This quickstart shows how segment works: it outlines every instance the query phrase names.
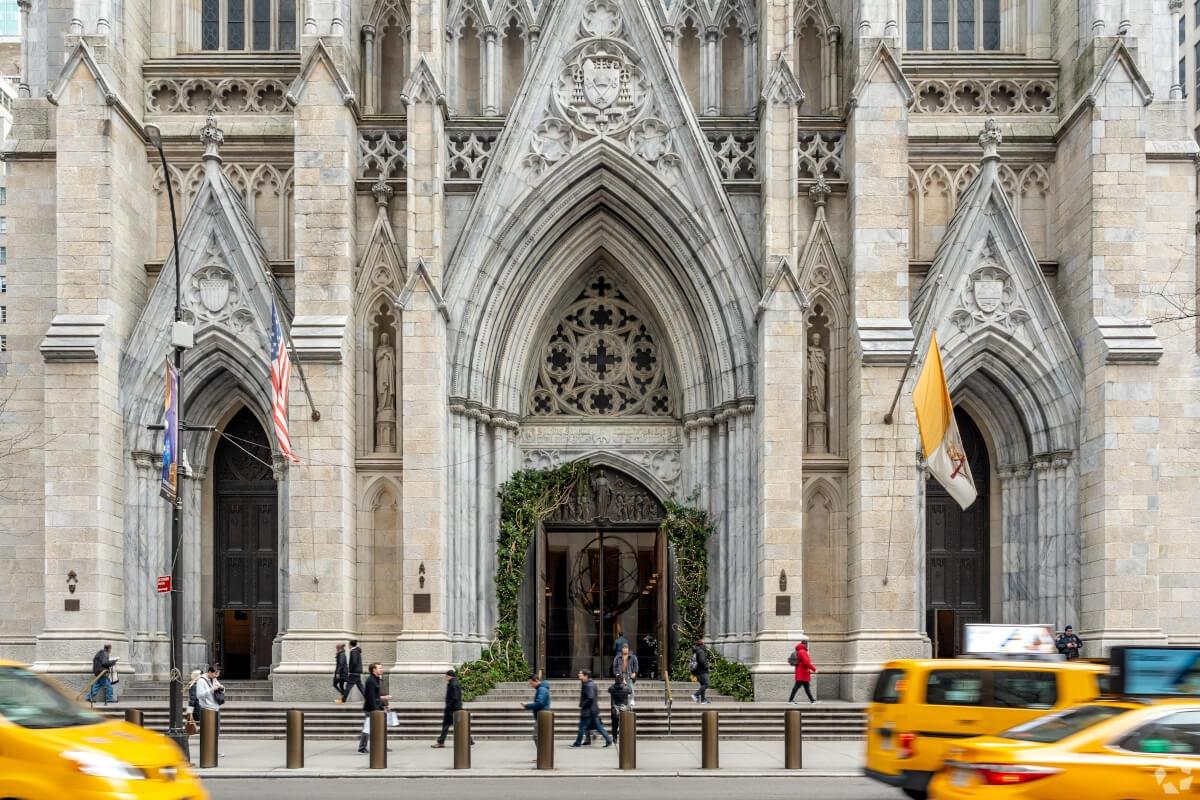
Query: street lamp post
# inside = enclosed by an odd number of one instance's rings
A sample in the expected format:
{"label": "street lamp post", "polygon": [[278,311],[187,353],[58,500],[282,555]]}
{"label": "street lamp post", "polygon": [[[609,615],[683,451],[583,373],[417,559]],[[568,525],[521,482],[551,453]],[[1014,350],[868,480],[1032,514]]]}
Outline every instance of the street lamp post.
{"label": "street lamp post", "polygon": [[[170,673],[168,738],[172,738],[190,760],[189,741],[183,725],[182,704],[182,610],[180,577],[182,570],[182,499],[181,484],[177,483],[176,497],[172,505],[172,526],[170,544],[171,574],[170,609],[171,614],[170,633]],[[174,352],[174,366],[178,378],[177,419],[180,432],[186,430],[184,379],[182,368],[183,350],[191,344],[179,336],[179,325],[182,321],[179,238],[172,183],[163,147],[160,129],[154,125],[145,125],[144,129],[151,143],[157,150],[160,157],[170,210],[173,239],[175,291],[174,322],[172,329],[172,344]],[[181,453],[186,453],[185,448],[180,447]]]}

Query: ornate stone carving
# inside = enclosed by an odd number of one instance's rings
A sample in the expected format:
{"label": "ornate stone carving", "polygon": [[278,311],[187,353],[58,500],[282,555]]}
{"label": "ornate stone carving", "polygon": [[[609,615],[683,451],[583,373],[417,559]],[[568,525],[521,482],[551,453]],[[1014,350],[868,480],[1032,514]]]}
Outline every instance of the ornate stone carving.
{"label": "ornate stone carving", "polygon": [[447,136],[448,158],[446,168],[446,179],[451,180],[463,180],[476,181],[480,180],[489,160],[491,152],[499,133],[467,132],[449,132]]}
{"label": "ornate stone carving", "polygon": [[951,320],[961,332],[968,333],[981,326],[994,325],[1026,341],[1025,324],[1031,320],[1031,315],[1021,306],[1011,274],[992,261],[964,278],[959,291],[957,306],[951,314]]}
{"label": "ornate stone carving", "polygon": [[225,267],[213,241],[208,252],[209,263],[197,270],[185,280],[183,302],[185,318],[197,325],[208,324],[224,325],[236,333],[242,333],[252,323],[253,317],[246,303],[243,291],[231,270]]}
{"label": "ornate stone carving", "polygon": [[386,332],[381,334],[380,342],[375,351],[376,376],[376,390],[377,410],[395,409],[395,348],[390,342],[390,336]]}
{"label": "ornate stone carving", "polygon": [[358,178],[379,178],[392,179],[404,177],[406,170],[406,132],[402,129],[389,129],[359,130]]}
{"label": "ornate stone carving", "polygon": [[754,180],[758,179],[757,168],[757,135],[753,132],[744,132],[706,131],[706,137],[713,151],[719,171],[724,181],[745,180]]}
{"label": "ornate stone carving", "polygon": [[582,451],[599,447],[622,449],[627,446],[660,449],[664,446],[678,448],[681,443],[680,427],[676,425],[607,424],[590,426],[564,425],[539,421],[535,418],[525,422],[520,429],[520,443],[525,448],[564,448]]}
{"label": "ornate stone carving", "polygon": [[664,516],[663,508],[654,494],[635,480],[617,471],[603,467],[594,467],[591,472],[587,492],[581,489],[572,494],[562,506],[545,521],[549,525],[591,525],[598,521],[613,523],[643,523],[656,529]]}
{"label": "ornate stone carving", "polygon": [[534,132],[531,144],[531,153],[525,157],[525,164],[535,175],[539,175],[554,164],[569,156],[575,150],[576,136],[569,123],[557,117],[550,117],[541,121]]}
{"label": "ornate stone carving", "polygon": [[1057,80],[1040,78],[1026,80],[1005,78],[995,80],[934,78],[917,82],[914,88],[917,100],[913,108],[913,113],[982,114],[1051,114],[1057,110]]}
{"label": "ornate stone carving", "polygon": [[663,354],[659,350],[651,326],[601,269],[588,282],[586,287],[569,307],[541,349],[536,382],[530,397],[528,413],[537,416],[621,417],[638,415],[669,416],[673,414],[673,400],[667,381]]}
{"label": "ornate stone carving", "polygon": [[827,409],[828,359],[819,333],[812,333],[807,351],[807,452],[820,453],[828,452],[828,414]]}
{"label": "ornate stone carving", "polygon": [[148,114],[184,113],[189,114],[219,113],[248,114],[261,113],[266,114],[289,113],[290,109],[286,101],[287,82],[276,78],[257,79],[233,78],[222,79],[192,78],[184,80],[168,78],[154,78],[145,83],[145,100]]}
{"label": "ornate stone carving", "polygon": [[814,180],[819,177],[836,180],[845,178],[843,157],[845,138],[844,131],[801,131],[798,135],[799,175],[801,180]]}

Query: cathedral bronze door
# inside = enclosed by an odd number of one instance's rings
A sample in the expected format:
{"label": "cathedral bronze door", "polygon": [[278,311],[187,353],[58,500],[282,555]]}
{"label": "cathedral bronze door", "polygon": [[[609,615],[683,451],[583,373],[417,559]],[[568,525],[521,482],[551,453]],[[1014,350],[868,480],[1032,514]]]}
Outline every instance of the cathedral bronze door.
{"label": "cathedral bronze door", "polygon": [[537,666],[549,677],[572,677],[581,669],[590,669],[596,676],[609,676],[616,642],[623,637],[640,661],[640,676],[656,678],[667,655],[667,589],[666,544],[659,529],[664,511],[656,498],[640,483],[607,467],[593,469],[588,490],[579,492],[545,522],[536,544],[534,573],[537,577]]}
{"label": "cathedral bronze door", "polygon": [[276,484],[270,468],[271,450],[264,431],[249,410],[243,409],[229,424],[217,449],[214,470],[215,483],[214,510],[214,660],[220,663],[227,679],[267,679],[272,661],[272,645],[278,628],[278,518]]}
{"label": "cathedral bronze door", "polygon": [[990,467],[985,443],[979,429],[968,414],[955,410],[955,416],[978,493],[976,501],[966,510],[961,509],[936,480],[928,477],[926,485],[926,601],[927,633],[934,644],[934,657],[952,657],[961,652],[963,624],[989,622],[989,497]]}

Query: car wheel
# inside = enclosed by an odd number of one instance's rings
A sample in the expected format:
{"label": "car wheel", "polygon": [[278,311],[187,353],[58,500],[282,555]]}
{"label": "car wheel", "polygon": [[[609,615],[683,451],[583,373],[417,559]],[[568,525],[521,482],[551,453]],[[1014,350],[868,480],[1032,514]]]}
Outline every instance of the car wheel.
{"label": "car wheel", "polygon": [[927,791],[906,788],[902,790],[906,796],[914,800],[927,800]]}

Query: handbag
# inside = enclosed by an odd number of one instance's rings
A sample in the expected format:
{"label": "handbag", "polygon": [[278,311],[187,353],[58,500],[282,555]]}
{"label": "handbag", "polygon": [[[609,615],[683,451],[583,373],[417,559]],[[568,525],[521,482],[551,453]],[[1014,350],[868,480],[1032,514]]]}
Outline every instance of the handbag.
{"label": "handbag", "polygon": [[219,706],[224,704],[226,700],[225,689],[222,685],[213,691],[213,696],[214,700]]}
{"label": "handbag", "polygon": [[190,737],[194,735],[198,732],[199,728],[197,724],[191,716],[189,715],[185,721],[185,734]]}

